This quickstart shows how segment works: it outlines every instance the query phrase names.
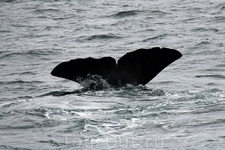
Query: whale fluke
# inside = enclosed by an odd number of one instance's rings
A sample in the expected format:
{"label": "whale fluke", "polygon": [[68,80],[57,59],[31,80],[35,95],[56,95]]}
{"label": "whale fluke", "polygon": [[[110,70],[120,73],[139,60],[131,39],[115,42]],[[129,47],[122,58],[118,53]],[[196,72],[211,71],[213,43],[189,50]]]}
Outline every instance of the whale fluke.
{"label": "whale fluke", "polygon": [[65,62],[63,62],[58,65],[52,70],[51,75],[55,76],[68,79],[76,82],[81,83],[92,75],[96,75],[107,81],[110,85],[115,86],[123,86],[127,84],[138,85],[140,84],[145,85],[151,80],[160,72],[166,67],[173,62],[183,56],[179,51],[172,49],[155,47],[150,49],[139,49],[132,52],[127,53],[119,59],[117,65],[115,59],[111,57],[104,57],[99,59],[91,58],[92,57],[75,59]]}
{"label": "whale fluke", "polygon": [[58,65],[52,70],[51,74],[54,76],[55,76],[68,79],[79,83],[83,82],[89,75],[98,75],[102,77],[103,79],[107,79],[108,77],[113,71],[116,67],[116,61],[114,58],[110,57],[105,57],[98,59],[97,59],[89,57],[87,58],[80,58],[71,60],[67,62],[63,62]]}

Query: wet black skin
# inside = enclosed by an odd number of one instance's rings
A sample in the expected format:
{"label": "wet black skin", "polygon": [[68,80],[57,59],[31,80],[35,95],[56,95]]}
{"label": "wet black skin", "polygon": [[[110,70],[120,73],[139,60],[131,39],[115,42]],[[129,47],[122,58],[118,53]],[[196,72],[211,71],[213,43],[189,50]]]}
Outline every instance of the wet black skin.
{"label": "wet black skin", "polygon": [[92,57],[74,59],[66,62],[62,62],[53,69],[51,73],[54,76],[59,77],[71,80],[80,83],[92,75],[99,75],[103,79],[107,81],[110,85],[118,87],[119,86],[123,86],[127,84],[138,85],[140,84],[145,85],[150,81],[160,72],[166,67],[173,62],[178,59],[182,57],[182,55],[179,51],[172,49],[155,47],[150,49],[139,49],[128,53],[123,56],[119,59],[117,64],[115,59],[111,57],[104,57],[99,59],[91,58]]}

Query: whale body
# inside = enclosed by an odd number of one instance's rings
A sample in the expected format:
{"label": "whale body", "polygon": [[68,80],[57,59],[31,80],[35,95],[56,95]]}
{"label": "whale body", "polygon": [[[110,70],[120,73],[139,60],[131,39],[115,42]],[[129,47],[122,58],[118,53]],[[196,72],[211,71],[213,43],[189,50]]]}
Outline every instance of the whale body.
{"label": "whale body", "polygon": [[80,83],[89,78],[92,77],[92,80],[99,80],[99,77],[107,81],[110,85],[118,87],[123,86],[129,84],[134,85],[138,85],[140,84],[145,85],[150,81],[160,72],[166,67],[173,62],[183,56],[179,51],[173,49],[165,48],[155,47],[150,49],[140,49],[127,53],[119,59],[117,63],[115,59],[111,57],[105,57],[97,59],[92,57],[75,59],[65,62],[59,64],[52,70],[51,74],[54,76],[63,78],[71,80]]}

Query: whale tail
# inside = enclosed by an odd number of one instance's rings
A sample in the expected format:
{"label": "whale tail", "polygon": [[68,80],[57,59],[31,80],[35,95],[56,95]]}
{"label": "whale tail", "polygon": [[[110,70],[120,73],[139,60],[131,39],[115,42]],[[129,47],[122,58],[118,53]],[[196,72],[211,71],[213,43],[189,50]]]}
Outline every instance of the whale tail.
{"label": "whale tail", "polygon": [[91,58],[92,57],[80,59],[80,58],[61,63],[54,68],[51,73],[54,76],[65,78],[76,82],[81,83],[92,75],[99,75],[103,79],[107,81],[110,85],[117,86],[122,86],[128,84],[138,85],[140,84],[145,85],[151,80],[160,72],[166,67],[173,62],[183,56],[179,51],[172,49],[155,47],[151,49],[139,49],[128,53],[123,56],[119,59],[117,65],[115,59],[111,57],[104,57],[99,59]]}
{"label": "whale tail", "polygon": [[107,79],[109,75],[114,69],[116,66],[116,62],[114,58],[110,57],[105,57],[98,59],[93,58],[89,57],[90,58],[83,58],[75,59],[65,62],[63,62],[58,65],[52,70],[51,75],[71,80],[79,83],[83,82],[86,78],[90,78],[90,75],[98,75],[102,77],[103,79]]}

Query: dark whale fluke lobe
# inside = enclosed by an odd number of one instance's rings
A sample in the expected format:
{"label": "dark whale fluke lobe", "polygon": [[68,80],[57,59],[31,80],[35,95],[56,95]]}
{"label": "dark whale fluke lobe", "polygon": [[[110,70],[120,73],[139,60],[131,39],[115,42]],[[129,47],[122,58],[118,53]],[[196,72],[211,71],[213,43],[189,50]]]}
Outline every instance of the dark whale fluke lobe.
{"label": "dark whale fluke lobe", "polygon": [[[92,75],[96,75],[107,81],[110,85],[115,86],[123,86],[127,84],[138,85],[140,84],[145,85],[150,81],[160,72],[166,67],[173,62],[183,56],[179,51],[172,49],[155,47],[150,49],[139,49],[128,53],[123,56],[119,59],[117,65],[115,59],[111,57],[104,57],[99,59],[91,58],[92,57],[75,59],[65,62],[63,62],[58,65],[52,70],[51,75],[71,80],[80,83],[87,79]],[[99,78],[95,78],[92,80],[99,80]]]}
{"label": "dark whale fluke lobe", "polygon": [[105,57],[98,59],[93,58],[89,57],[90,58],[80,58],[71,60],[67,62],[63,62],[58,65],[52,70],[51,74],[54,76],[65,78],[76,82],[80,83],[89,75],[100,75],[103,79],[107,79],[111,72],[113,72],[113,71],[116,66],[116,62],[114,58],[109,57]]}

